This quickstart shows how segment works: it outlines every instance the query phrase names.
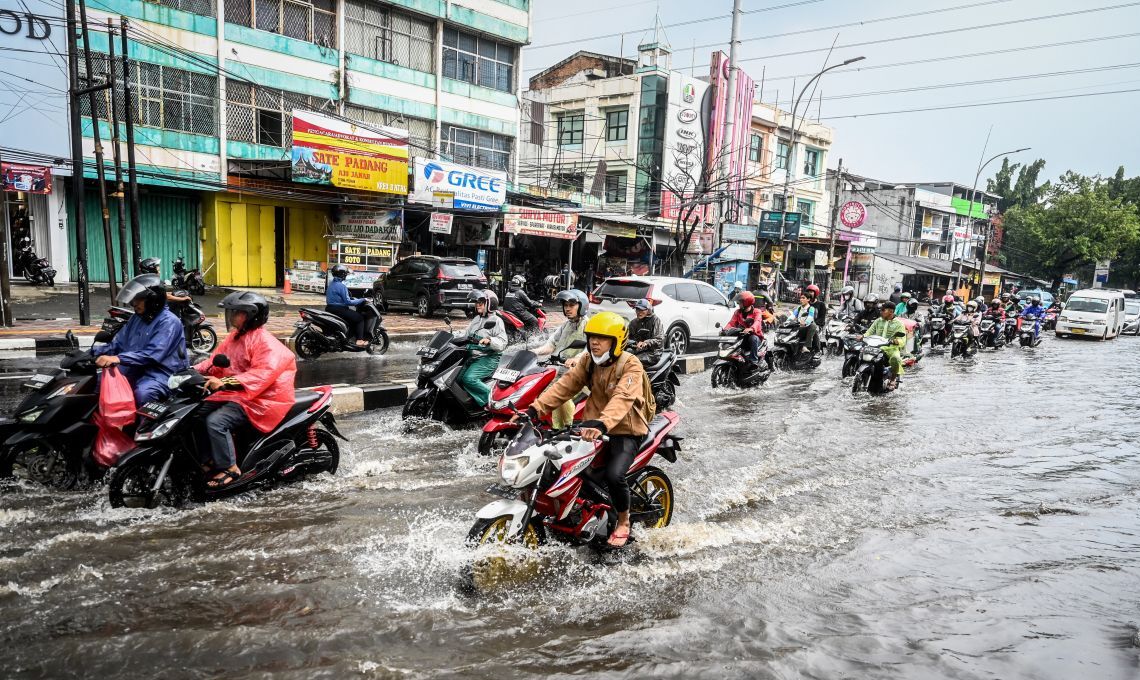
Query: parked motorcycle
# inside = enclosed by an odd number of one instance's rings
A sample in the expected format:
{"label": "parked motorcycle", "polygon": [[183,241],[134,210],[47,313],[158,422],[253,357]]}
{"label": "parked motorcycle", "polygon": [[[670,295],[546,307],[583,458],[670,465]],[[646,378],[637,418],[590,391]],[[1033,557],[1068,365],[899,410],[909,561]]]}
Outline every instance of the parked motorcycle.
{"label": "parked motorcycle", "polygon": [[967,321],[955,321],[951,329],[951,358],[962,356],[972,356],[978,352],[978,345],[974,337],[970,334],[971,324]]}
{"label": "parked motorcycle", "polygon": [[1029,316],[1020,318],[1019,343],[1021,347],[1038,346],[1041,342],[1041,334],[1034,331],[1037,324],[1037,317]]}
{"label": "parked motorcycle", "polygon": [[[124,454],[110,472],[107,485],[111,507],[154,507],[160,504],[177,507],[188,500],[207,501],[230,496],[258,487],[297,480],[309,474],[324,472],[335,473],[339,464],[339,448],[335,437],[344,438],[337,429],[331,407],[332,387],[324,386],[297,393],[295,402],[277,427],[265,434],[250,427],[234,435],[241,477],[224,486],[208,487],[209,476],[202,470],[192,434],[193,414],[208,394],[205,389],[206,378],[191,368],[171,376],[169,383],[173,393],[167,401],[143,404],[138,411],[142,418],[135,435],[136,448]],[[228,357],[220,354],[214,357],[214,366],[228,367]]]}
{"label": "parked motorcycle", "polygon": [[546,327],[546,316],[543,310],[540,308],[535,310],[534,314],[537,320],[538,325],[536,331],[527,331],[523,322],[516,316],[504,310],[497,310],[495,313],[499,315],[503,320],[508,339],[508,344],[516,344],[526,341],[531,334],[544,331]]}
{"label": "parked motorcycle", "polygon": [[[182,322],[188,350],[200,354],[209,354],[217,347],[218,341],[217,333],[200,305],[191,300],[187,302],[168,302],[167,306]],[[120,307],[111,307],[94,339],[94,343],[107,343],[118,333],[134,314],[132,309]],[[187,291],[177,290],[174,295],[188,297]]]}
{"label": "parked motorcycle", "polygon": [[761,341],[757,352],[759,361],[753,362],[747,358],[744,343],[745,335],[740,328],[722,329],[719,341],[718,358],[713,365],[711,373],[711,383],[713,388],[724,387],[749,388],[761,385],[769,378],[773,370],[773,361],[765,342]]}
{"label": "parked motorcycle", "polygon": [[[481,421],[487,417],[487,411],[472,398],[459,382],[465,364],[467,340],[454,336],[451,332],[451,322],[449,317],[443,317],[449,330],[436,332],[429,342],[417,351],[420,361],[416,388],[409,396],[403,407],[402,418],[425,418],[455,424]],[[489,330],[495,327],[494,321],[487,321],[482,328]]]}
{"label": "parked motorcycle", "polygon": [[889,358],[882,348],[890,342],[887,338],[880,336],[865,336],[862,341],[862,346],[859,351],[859,362],[855,368],[852,389],[853,394],[866,391],[872,394],[885,394],[897,389],[897,381],[890,380],[890,365]]}
{"label": "parked motorcycle", "polygon": [[[603,475],[602,451],[608,438],[587,442],[572,431],[551,436],[527,421],[520,429],[498,462],[500,482],[491,485],[486,492],[499,497],[479,510],[467,540],[469,546],[516,543],[528,548],[537,548],[549,538],[605,550],[607,538],[616,526],[616,517]],[[660,528],[669,525],[675,505],[673,486],[664,471],[650,464],[656,455],[675,463],[682,439],[671,433],[680,420],[675,412],[664,412],[652,420],[627,475],[631,496],[631,520],[648,528]],[[482,589],[495,586],[507,575],[508,563],[502,558],[481,558],[464,569],[464,581],[469,588]]]}
{"label": "parked motorcycle", "polygon": [[365,348],[357,346],[344,320],[330,312],[313,308],[302,308],[299,313],[302,320],[296,324],[292,339],[293,346],[298,356],[304,359],[315,359],[324,353],[347,351],[352,352],[365,351],[371,355],[383,355],[389,347],[389,337],[382,324],[382,317],[374,302],[368,300],[357,307],[357,311],[363,315],[366,321],[365,331],[368,344]]}
{"label": "parked motorcycle", "polygon": [[172,263],[173,275],[171,281],[172,288],[177,289],[184,289],[188,291],[193,295],[204,295],[206,292],[206,286],[204,280],[204,274],[196,268],[190,270],[186,270],[184,258],[180,252],[178,257],[174,259]]}
{"label": "parked motorcycle", "polygon": [[773,369],[784,370],[811,370],[817,368],[822,362],[821,354],[814,352],[802,352],[803,343],[800,337],[800,331],[802,327],[796,318],[788,318],[779,325],[776,330],[775,346],[771,351]]}
{"label": "parked motorcycle", "polygon": [[34,285],[41,285],[54,286],[54,279],[57,273],[56,269],[52,268],[48,260],[37,255],[33,248],[30,238],[24,237],[20,242],[14,261],[14,269],[17,275],[23,275],[26,280]]}

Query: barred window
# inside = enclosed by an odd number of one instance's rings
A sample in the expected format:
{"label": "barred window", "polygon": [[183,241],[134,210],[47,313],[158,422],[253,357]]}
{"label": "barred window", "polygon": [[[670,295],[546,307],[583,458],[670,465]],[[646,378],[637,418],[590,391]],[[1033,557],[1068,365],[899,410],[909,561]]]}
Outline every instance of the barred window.
{"label": "barred window", "polygon": [[216,16],[216,8],[214,0],[148,0],[169,8],[212,17]]}
{"label": "barred window", "polygon": [[509,92],[513,91],[513,68],[517,47],[451,28],[445,28],[443,32],[443,76],[494,89]]}
{"label": "barred window", "polygon": [[287,148],[292,147],[292,110],[297,109],[319,111],[324,103],[320,98],[258,86],[234,80],[226,80],[227,117],[227,138],[231,140]]}
{"label": "barred window", "polygon": [[373,3],[366,3],[359,0],[349,0],[345,5],[345,43],[344,48],[347,52],[425,72],[434,72],[434,23]]}
{"label": "barred window", "polygon": [[753,134],[750,136],[749,155],[749,161],[757,163],[761,162],[762,146],[762,139],[761,135]]}
{"label": "barred window", "polygon": [[[132,113],[135,124],[151,127],[213,136],[217,136],[217,77],[145,62],[133,61],[131,71],[134,109]],[[107,79],[109,59],[105,54],[92,53],[92,71],[95,76],[94,83],[101,83]],[[94,94],[97,116],[104,121],[109,120],[110,91],[104,90]],[[114,64],[115,89],[121,93],[122,83],[121,61]],[[81,88],[94,84],[85,75],[85,62],[80,59],[80,76]],[[90,97],[82,97],[81,102],[81,114],[91,116]],[[117,97],[117,112],[120,122],[125,120],[123,97]]]}
{"label": "barred window", "polygon": [[448,125],[444,125],[441,130],[442,142],[442,152],[455,162],[495,170],[508,171],[511,157],[511,137]]}
{"label": "barred window", "polygon": [[417,155],[434,154],[434,121],[410,117],[399,114],[353,105],[346,105],[344,114],[346,118],[358,121],[366,125],[385,126],[407,129],[409,133],[409,155],[413,156]]}
{"label": "barred window", "polygon": [[225,6],[225,21],[279,34],[333,48],[336,44],[335,0],[229,0]]}

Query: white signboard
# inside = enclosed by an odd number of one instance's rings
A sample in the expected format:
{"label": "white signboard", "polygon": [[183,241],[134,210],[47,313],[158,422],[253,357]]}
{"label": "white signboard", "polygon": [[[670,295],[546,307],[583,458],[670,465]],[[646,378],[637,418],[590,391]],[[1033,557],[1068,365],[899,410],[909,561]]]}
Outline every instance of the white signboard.
{"label": "white signboard", "polygon": [[460,210],[488,212],[499,212],[506,201],[507,173],[467,166],[444,161],[415,157],[414,162],[413,190],[409,196],[411,202],[435,205],[438,201],[435,196],[436,192],[453,194],[452,204],[455,209]]}
{"label": "white signboard", "polygon": [[429,232],[444,234],[451,234],[453,219],[453,215],[449,213],[432,213],[430,219]]}
{"label": "white signboard", "polygon": [[696,190],[706,153],[706,144],[701,113],[704,99],[709,87],[708,83],[677,72],[671,72],[669,79],[668,107],[664,135],[663,173],[665,186],[683,196]]}

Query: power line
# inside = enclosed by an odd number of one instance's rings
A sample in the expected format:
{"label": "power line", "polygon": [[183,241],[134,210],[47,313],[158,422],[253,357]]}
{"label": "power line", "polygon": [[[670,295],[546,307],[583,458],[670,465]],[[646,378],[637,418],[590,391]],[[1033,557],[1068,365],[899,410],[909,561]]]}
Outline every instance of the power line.
{"label": "power line", "polygon": [[975,108],[1010,104],[1057,100],[1140,92],[1140,88],[1098,92],[1051,96],[965,104],[954,104],[889,111],[873,112],[835,116],[825,116],[823,120],[852,119],[856,118],[923,112]]}

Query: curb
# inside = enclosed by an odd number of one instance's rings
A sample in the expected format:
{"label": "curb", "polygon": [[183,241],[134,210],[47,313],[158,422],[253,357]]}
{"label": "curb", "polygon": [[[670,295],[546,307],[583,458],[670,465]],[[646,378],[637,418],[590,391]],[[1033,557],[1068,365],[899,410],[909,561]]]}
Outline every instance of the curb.
{"label": "curb", "polygon": [[[33,351],[46,353],[59,350],[65,350],[70,348],[64,335],[50,335],[52,336],[34,337],[0,338],[0,351],[9,350]],[[435,331],[413,331],[402,333],[389,334],[390,342],[420,342],[427,341],[434,335]],[[89,348],[93,343],[94,335],[75,335],[81,349]],[[291,349],[293,349],[291,336],[276,336]]]}
{"label": "curb", "polygon": [[336,415],[348,414],[403,405],[407,398],[408,392],[408,386],[394,383],[376,383],[357,386],[341,385],[333,386],[331,411]]}
{"label": "curb", "polygon": [[702,372],[709,369],[716,361],[718,357],[717,353],[713,352],[691,355],[687,355],[678,361],[679,371],[682,374],[693,374]]}

